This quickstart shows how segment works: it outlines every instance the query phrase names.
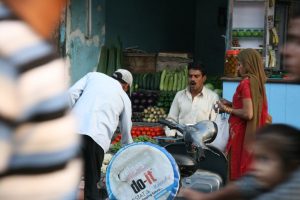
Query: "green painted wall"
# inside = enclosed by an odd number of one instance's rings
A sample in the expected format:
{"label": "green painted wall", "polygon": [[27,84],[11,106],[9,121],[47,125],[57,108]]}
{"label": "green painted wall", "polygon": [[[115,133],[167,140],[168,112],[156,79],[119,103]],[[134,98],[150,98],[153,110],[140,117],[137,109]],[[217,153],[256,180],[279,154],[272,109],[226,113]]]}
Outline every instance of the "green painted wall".
{"label": "green painted wall", "polygon": [[73,83],[79,79],[87,73],[95,70],[98,63],[100,52],[101,47],[105,42],[105,0],[91,0],[92,4],[92,14],[91,33],[92,34],[88,35],[88,13],[87,4],[88,0],[71,0],[70,4],[67,11],[66,33],[66,54],[70,67],[71,83]]}

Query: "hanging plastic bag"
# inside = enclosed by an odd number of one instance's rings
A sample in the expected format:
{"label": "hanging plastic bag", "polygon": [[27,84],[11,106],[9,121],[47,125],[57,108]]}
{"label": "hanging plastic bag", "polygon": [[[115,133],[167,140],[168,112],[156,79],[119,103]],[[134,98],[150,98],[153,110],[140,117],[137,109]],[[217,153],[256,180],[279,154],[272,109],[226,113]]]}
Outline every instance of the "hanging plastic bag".
{"label": "hanging plastic bag", "polygon": [[220,113],[218,112],[215,120],[213,121],[217,124],[218,128],[218,131],[217,135],[215,139],[211,144],[213,146],[217,148],[223,152],[225,152],[225,150],[229,137],[229,125],[228,121],[229,115],[225,113]]}

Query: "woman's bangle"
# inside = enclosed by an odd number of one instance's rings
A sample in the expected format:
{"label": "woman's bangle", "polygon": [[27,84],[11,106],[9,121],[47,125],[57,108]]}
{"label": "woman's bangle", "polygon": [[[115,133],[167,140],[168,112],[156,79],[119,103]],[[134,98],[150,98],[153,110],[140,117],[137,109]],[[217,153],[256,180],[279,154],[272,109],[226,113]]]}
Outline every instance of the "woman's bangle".
{"label": "woman's bangle", "polygon": [[234,109],[226,106],[225,105],[224,110],[225,112],[229,114],[231,114],[233,110]]}
{"label": "woman's bangle", "polygon": [[224,106],[223,109],[225,112],[226,113],[228,113],[228,107],[226,106]]}

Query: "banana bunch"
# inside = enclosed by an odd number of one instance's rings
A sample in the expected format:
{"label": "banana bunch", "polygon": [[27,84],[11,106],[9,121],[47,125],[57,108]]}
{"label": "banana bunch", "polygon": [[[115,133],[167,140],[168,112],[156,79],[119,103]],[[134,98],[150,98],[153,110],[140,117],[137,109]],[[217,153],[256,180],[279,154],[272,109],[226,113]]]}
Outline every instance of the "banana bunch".
{"label": "banana bunch", "polygon": [[279,37],[277,31],[275,27],[274,27],[270,29],[270,37],[272,37],[272,44],[276,46],[279,44]]}
{"label": "banana bunch", "polygon": [[183,69],[179,70],[172,70],[164,69],[162,72],[160,80],[160,84],[159,89],[162,91],[171,91],[175,92],[181,90],[183,90],[187,85],[187,77],[188,71],[186,65]]}

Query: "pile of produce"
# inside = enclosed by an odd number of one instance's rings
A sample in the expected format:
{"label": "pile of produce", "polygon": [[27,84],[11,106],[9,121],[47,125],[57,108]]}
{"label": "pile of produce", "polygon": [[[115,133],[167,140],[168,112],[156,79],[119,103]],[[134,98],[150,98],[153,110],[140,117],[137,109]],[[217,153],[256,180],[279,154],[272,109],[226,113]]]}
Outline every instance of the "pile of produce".
{"label": "pile of produce", "polygon": [[[152,138],[156,136],[161,136],[165,134],[163,129],[162,126],[148,126],[144,125],[146,126],[133,126],[131,132],[131,134],[134,140],[137,137],[144,136],[148,136],[146,137]],[[114,138],[112,141],[112,145],[113,144],[120,142],[121,138],[121,134],[119,133],[115,133]]]}
{"label": "pile of produce", "polygon": [[[140,136],[133,138],[133,141],[136,142],[150,142],[156,144],[157,144],[157,141],[154,139],[150,137],[145,135],[146,136]],[[119,149],[123,148],[122,147],[120,140],[119,142],[112,143],[112,144],[109,150],[112,153],[116,153]]]}
{"label": "pile of produce", "polygon": [[145,109],[144,108],[143,115],[143,121],[146,122],[150,122],[154,123],[159,121],[158,120],[162,118],[166,118],[167,115],[166,114],[164,109],[162,108],[160,108],[155,106],[153,107],[151,106],[149,107]]}
{"label": "pile of produce", "polygon": [[101,48],[100,56],[97,68],[97,72],[101,72],[106,74],[110,76],[114,73],[113,72],[119,69],[123,66],[123,56],[122,43],[119,37],[117,41],[115,44],[108,47],[104,45]]}
{"label": "pile of produce", "polygon": [[133,82],[134,88],[133,86],[134,91],[142,89],[147,90],[152,90],[169,91],[173,91],[175,92],[184,89],[187,85],[187,66],[183,66],[176,69],[169,69],[167,68],[160,72],[139,73],[133,74]]}
{"label": "pile of produce", "polygon": [[220,96],[218,97],[222,97],[222,80],[221,82],[220,77],[216,76],[208,76],[206,82],[205,87],[215,92]]}
{"label": "pile of produce", "polygon": [[143,120],[143,113],[141,112],[133,112],[132,115],[132,122],[142,122]]}
{"label": "pile of produce", "polygon": [[161,91],[159,94],[158,101],[157,99],[156,105],[157,107],[162,108],[165,110],[165,113],[168,113],[171,105],[176,94],[176,92],[171,92]]}
{"label": "pile of produce", "polygon": [[133,74],[133,82],[134,90],[140,89],[151,90],[159,90],[160,82],[161,72],[154,72],[150,73],[151,72],[147,73],[143,73]]}
{"label": "pile of produce", "polygon": [[133,112],[143,112],[145,108],[149,107],[150,106],[154,106],[156,103],[158,96],[157,92],[148,91],[144,91],[140,90],[142,91],[136,91],[132,93],[131,98],[132,104],[132,108]]}
{"label": "pile of produce", "polygon": [[186,66],[179,69],[174,70],[164,69],[162,72],[160,79],[160,85],[159,87],[160,91],[172,91],[174,92],[182,90],[187,86],[187,80],[188,82],[187,75],[188,73],[187,66]]}
{"label": "pile of produce", "polygon": [[[134,142],[148,142],[155,143],[156,145],[157,141],[154,138],[154,137],[159,136],[163,136],[165,135],[164,130],[161,126],[133,126],[131,132],[132,137]],[[110,148],[110,152],[115,153],[121,148],[121,135],[120,133],[116,133],[114,138],[112,142],[112,144]]]}
{"label": "pile of produce", "polygon": [[132,121],[135,122],[156,122],[161,118],[165,118],[167,113],[168,113],[172,102],[175,96],[176,92],[172,92],[162,91],[161,92],[155,91],[150,91],[140,90],[132,93],[131,97],[132,105]]}
{"label": "pile of produce", "polygon": [[108,167],[109,163],[111,160],[113,156],[113,155],[109,153],[105,153],[107,154],[104,154],[104,157],[103,162],[101,167],[101,171],[102,173],[106,173],[107,165]]}

